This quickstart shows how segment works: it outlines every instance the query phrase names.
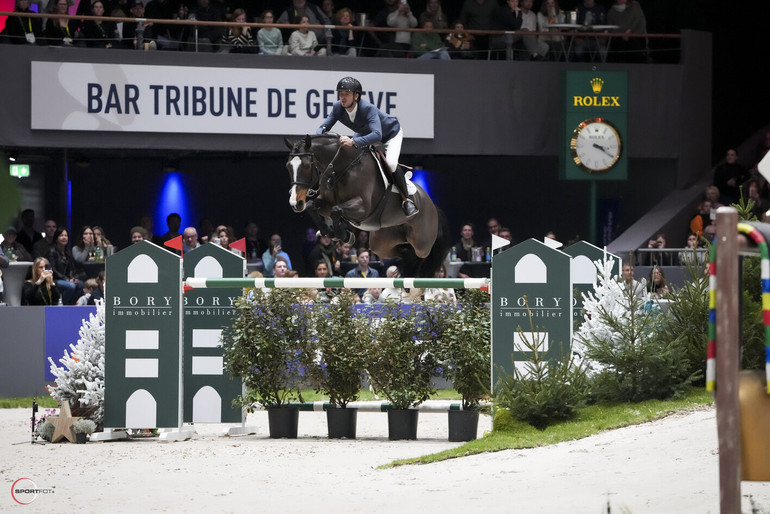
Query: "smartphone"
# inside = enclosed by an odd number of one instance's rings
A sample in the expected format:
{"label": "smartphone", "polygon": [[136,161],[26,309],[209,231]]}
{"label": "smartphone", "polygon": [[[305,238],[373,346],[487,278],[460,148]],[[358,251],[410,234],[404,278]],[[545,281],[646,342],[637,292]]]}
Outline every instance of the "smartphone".
{"label": "smartphone", "polygon": [[52,270],[52,268],[51,264],[46,264],[45,266],[45,270],[50,271]]}

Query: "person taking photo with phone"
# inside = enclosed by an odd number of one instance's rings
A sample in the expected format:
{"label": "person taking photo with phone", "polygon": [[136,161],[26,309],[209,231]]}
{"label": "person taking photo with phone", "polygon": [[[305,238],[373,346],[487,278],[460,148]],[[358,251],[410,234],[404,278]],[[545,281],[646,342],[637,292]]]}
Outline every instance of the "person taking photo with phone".
{"label": "person taking photo with phone", "polygon": [[276,258],[279,256],[286,260],[288,270],[294,269],[292,267],[291,260],[288,254],[282,250],[282,245],[281,236],[278,234],[273,234],[270,239],[269,247],[262,255],[262,259],[265,268],[264,275],[266,277],[273,277],[273,268]]}
{"label": "person taking photo with phone", "polygon": [[31,306],[50,305],[57,305],[61,296],[58,288],[53,278],[53,273],[52,268],[48,260],[43,257],[39,257],[33,261],[32,270],[32,277],[23,284],[22,293],[22,304]]}

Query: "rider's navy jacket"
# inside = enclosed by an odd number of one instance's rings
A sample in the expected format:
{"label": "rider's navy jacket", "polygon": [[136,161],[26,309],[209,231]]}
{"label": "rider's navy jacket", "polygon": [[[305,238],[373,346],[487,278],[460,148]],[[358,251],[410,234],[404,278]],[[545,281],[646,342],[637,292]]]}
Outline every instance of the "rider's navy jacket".
{"label": "rider's navy jacket", "polygon": [[372,104],[362,98],[358,101],[358,109],[352,122],[348,114],[339,101],[335,102],[331,112],[317,132],[319,134],[330,130],[338,121],[355,132],[353,140],[358,148],[380,142],[385,143],[397,135],[400,130],[399,120],[394,116],[384,113]]}

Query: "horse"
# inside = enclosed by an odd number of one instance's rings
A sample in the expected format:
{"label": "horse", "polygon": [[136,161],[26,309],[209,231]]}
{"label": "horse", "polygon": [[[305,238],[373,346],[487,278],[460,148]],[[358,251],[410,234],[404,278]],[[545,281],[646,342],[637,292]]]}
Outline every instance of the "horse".
{"label": "horse", "polygon": [[338,135],[329,132],[321,135],[308,135],[296,141],[283,138],[290,151],[286,165],[290,176],[289,204],[295,213],[308,212],[321,233],[340,241],[354,243],[355,237],[348,226],[370,232],[370,246],[373,252],[385,259],[402,258],[402,272],[405,276],[432,277],[443,261],[449,246],[446,218],[422,188],[415,184],[416,192],[411,196],[420,212],[407,218],[401,207],[401,197],[388,178],[387,165],[383,162],[381,166],[372,148],[359,149],[340,145]]}

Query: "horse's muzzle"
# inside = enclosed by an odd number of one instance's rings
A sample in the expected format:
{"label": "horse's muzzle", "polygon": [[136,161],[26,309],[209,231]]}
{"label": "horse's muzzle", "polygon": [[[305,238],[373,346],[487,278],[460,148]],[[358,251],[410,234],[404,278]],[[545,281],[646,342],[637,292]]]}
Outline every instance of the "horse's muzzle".
{"label": "horse's muzzle", "polygon": [[294,212],[296,213],[300,213],[304,211],[306,207],[306,203],[301,200],[299,200],[291,206]]}

